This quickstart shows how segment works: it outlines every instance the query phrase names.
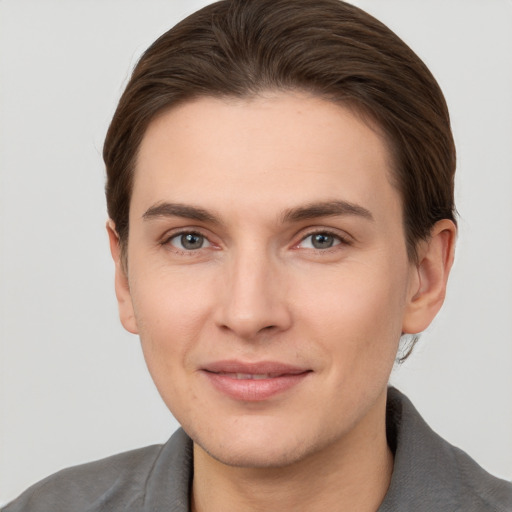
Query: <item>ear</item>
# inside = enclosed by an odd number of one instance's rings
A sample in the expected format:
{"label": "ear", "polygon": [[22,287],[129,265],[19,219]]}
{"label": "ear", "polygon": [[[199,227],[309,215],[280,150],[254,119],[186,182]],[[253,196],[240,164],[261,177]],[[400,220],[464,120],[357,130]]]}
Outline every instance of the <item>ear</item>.
{"label": "ear", "polygon": [[123,260],[119,237],[116,230],[114,222],[109,219],[106,225],[109,238],[111,254],[115,264],[115,289],[121,323],[126,330],[134,334],[138,334],[138,330],[135,317],[127,273]]}
{"label": "ear", "polygon": [[448,277],[453,263],[456,234],[457,230],[452,220],[444,219],[437,222],[432,229],[430,239],[420,243],[418,249],[418,262],[412,270],[411,279],[411,284],[402,326],[402,333],[414,334],[424,331],[430,324],[442,306],[445,297]]}

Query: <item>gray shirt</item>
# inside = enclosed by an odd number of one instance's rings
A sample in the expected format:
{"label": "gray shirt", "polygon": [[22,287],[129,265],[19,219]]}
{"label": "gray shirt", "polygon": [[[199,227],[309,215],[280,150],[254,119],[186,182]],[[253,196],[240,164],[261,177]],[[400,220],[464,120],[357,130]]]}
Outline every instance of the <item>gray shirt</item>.
{"label": "gray shirt", "polygon": [[[34,485],[16,500],[5,507],[1,512],[96,512],[115,511],[160,512],[189,512],[189,493],[193,476],[192,441],[180,428],[165,445],[157,445],[116,455],[102,460],[64,470]],[[387,425],[388,442],[395,455],[393,475],[387,494],[377,512],[512,512],[512,484],[494,477],[487,473],[462,451],[446,442],[431,430],[407,398],[395,389],[388,388]]]}

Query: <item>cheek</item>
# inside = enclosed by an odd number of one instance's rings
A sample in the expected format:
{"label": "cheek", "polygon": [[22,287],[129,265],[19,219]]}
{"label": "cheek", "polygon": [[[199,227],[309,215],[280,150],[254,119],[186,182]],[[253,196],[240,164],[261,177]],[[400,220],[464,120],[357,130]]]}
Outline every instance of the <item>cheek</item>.
{"label": "cheek", "polygon": [[327,275],[321,276],[309,275],[309,280],[318,284],[312,289],[306,282],[296,295],[305,299],[300,308],[304,319],[303,328],[311,330],[310,337],[316,332],[316,339],[334,359],[342,359],[345,363],[338,368],[357,368],[392,363],[395,357],[400,337],[407,285],[406,275],[402,265],[397,266],[390,260],[387,266],[380,260],[378,265],[353,263],[341,269],[334,269]]}
{"label": "cheek", "polygon": [[134,311],[146,360],[151,372],[159,368],[183,365],[187,353],[198,341],[210,314],[212,301],[209,291],[210,287],[205,280],[205,276],[192,275],[175,272],[156,272],[152,275],[146,272],[142,278],[134,280],[131,286],[131,292]]}
{"label": "cheek", "polygon": [[190,355],[203,337],[202,335],[206,318],[205,295],[188,281],[179,280],[176,276],[172,279],[144,280],[144,286],[134,286],[132,292],[135,315],[139,331],[143,355],[150,374],[164,402],[172,413],[179,421],[188,415],[195,402],[193,389],[186,385],[193,373],[193,367],[190,363]]}

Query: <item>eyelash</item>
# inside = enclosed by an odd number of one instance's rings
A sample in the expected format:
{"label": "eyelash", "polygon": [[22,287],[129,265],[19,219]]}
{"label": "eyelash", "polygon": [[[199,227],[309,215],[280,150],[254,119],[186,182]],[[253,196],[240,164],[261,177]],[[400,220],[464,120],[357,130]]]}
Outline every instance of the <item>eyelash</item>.
{"label": "eyelash", "polygon": [[202,238],[208,245],[205,247],[209,247],[213,245],[207,236],[196,230],[185,230],[176,232],[164,238],[161,243],[162,246],[171,246],[174,251],[180,254],[184,254],[191,255],[202,249],[206,248],[203,246],[196,249],[181,249],[178,247],[172,245],[171,241],[187,235],[190,235]]}
{"label": "eyelash", "polygon": [[[165,237],[160,244],[163,246],[171,246],[174,251],[179,254],[192,255],[203,249],[214,246],[213,244],[206,235],[197,230],[182,230]],[[349,246],[352,244],[351,240],[332,231],[324,229],[320,229],[309,232],[301,238],[299,242],[293,245],[293,249],[301,249],[300,245],[304,243],[307,239],[318,235],[322,235],[328,237],[332,237],[334,241],[333,245],[325,248],[317,248],[313,247],[303,248],[305,249],[314,251],[320,254],[323,253],[330,252],[340,245]],[[170,242],[173,240],[187,235],[190,235],[202,238],[208,245],[205,247],[202,243],[202,246],[195,249],[181,249],[175,246]],[[314,245],[312,241],[310,245]]]}
{"label": "eyelash", "polygon": [[322,235],[333,238],[338,242],[331,246],[330,247],[321,249],[313,247],[314,248],[308,248],[309,250],[313,250],[319,253],[331,252],[331,250],[336,250],[335,248],[340,245],[349,246],[353,243],[346,237],[343,237],[338,233],[324,229],[319,229],[308,233],[303,237],[301,239],[294,247],[299,249],[299,245],[309,238],[313,237],[316,235]]}

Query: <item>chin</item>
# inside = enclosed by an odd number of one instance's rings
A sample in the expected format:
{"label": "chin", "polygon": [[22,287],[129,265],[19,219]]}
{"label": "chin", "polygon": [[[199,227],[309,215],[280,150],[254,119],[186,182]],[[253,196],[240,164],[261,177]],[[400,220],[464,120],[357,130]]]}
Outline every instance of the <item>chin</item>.
{"label": "chin", "polygon": [[261,469],[282,468],[295,464],[322,450],[330,444],[330,440],[326,439],[321,440],[311,432],[296,432],[290,426],[268,425],[253,425],[253,428],[237,429],[220,429],[220,436],[211,431],[205,432],[190,432],[189,434],[196,446],[215,460],[223,464],[233,467]]}
{"label": "chin", "polygon": [[263,450],[261,446],[255,447],[239,446],[221,447],[210,449],[197,443],[196,444],[211,457],[222,464],[233,467],[257,469],[262,469],[283,468],[294,464],[302,460],[307,456],[307,452],[302,448],[301,449],[281,446],[277,447],[265,447]]}

